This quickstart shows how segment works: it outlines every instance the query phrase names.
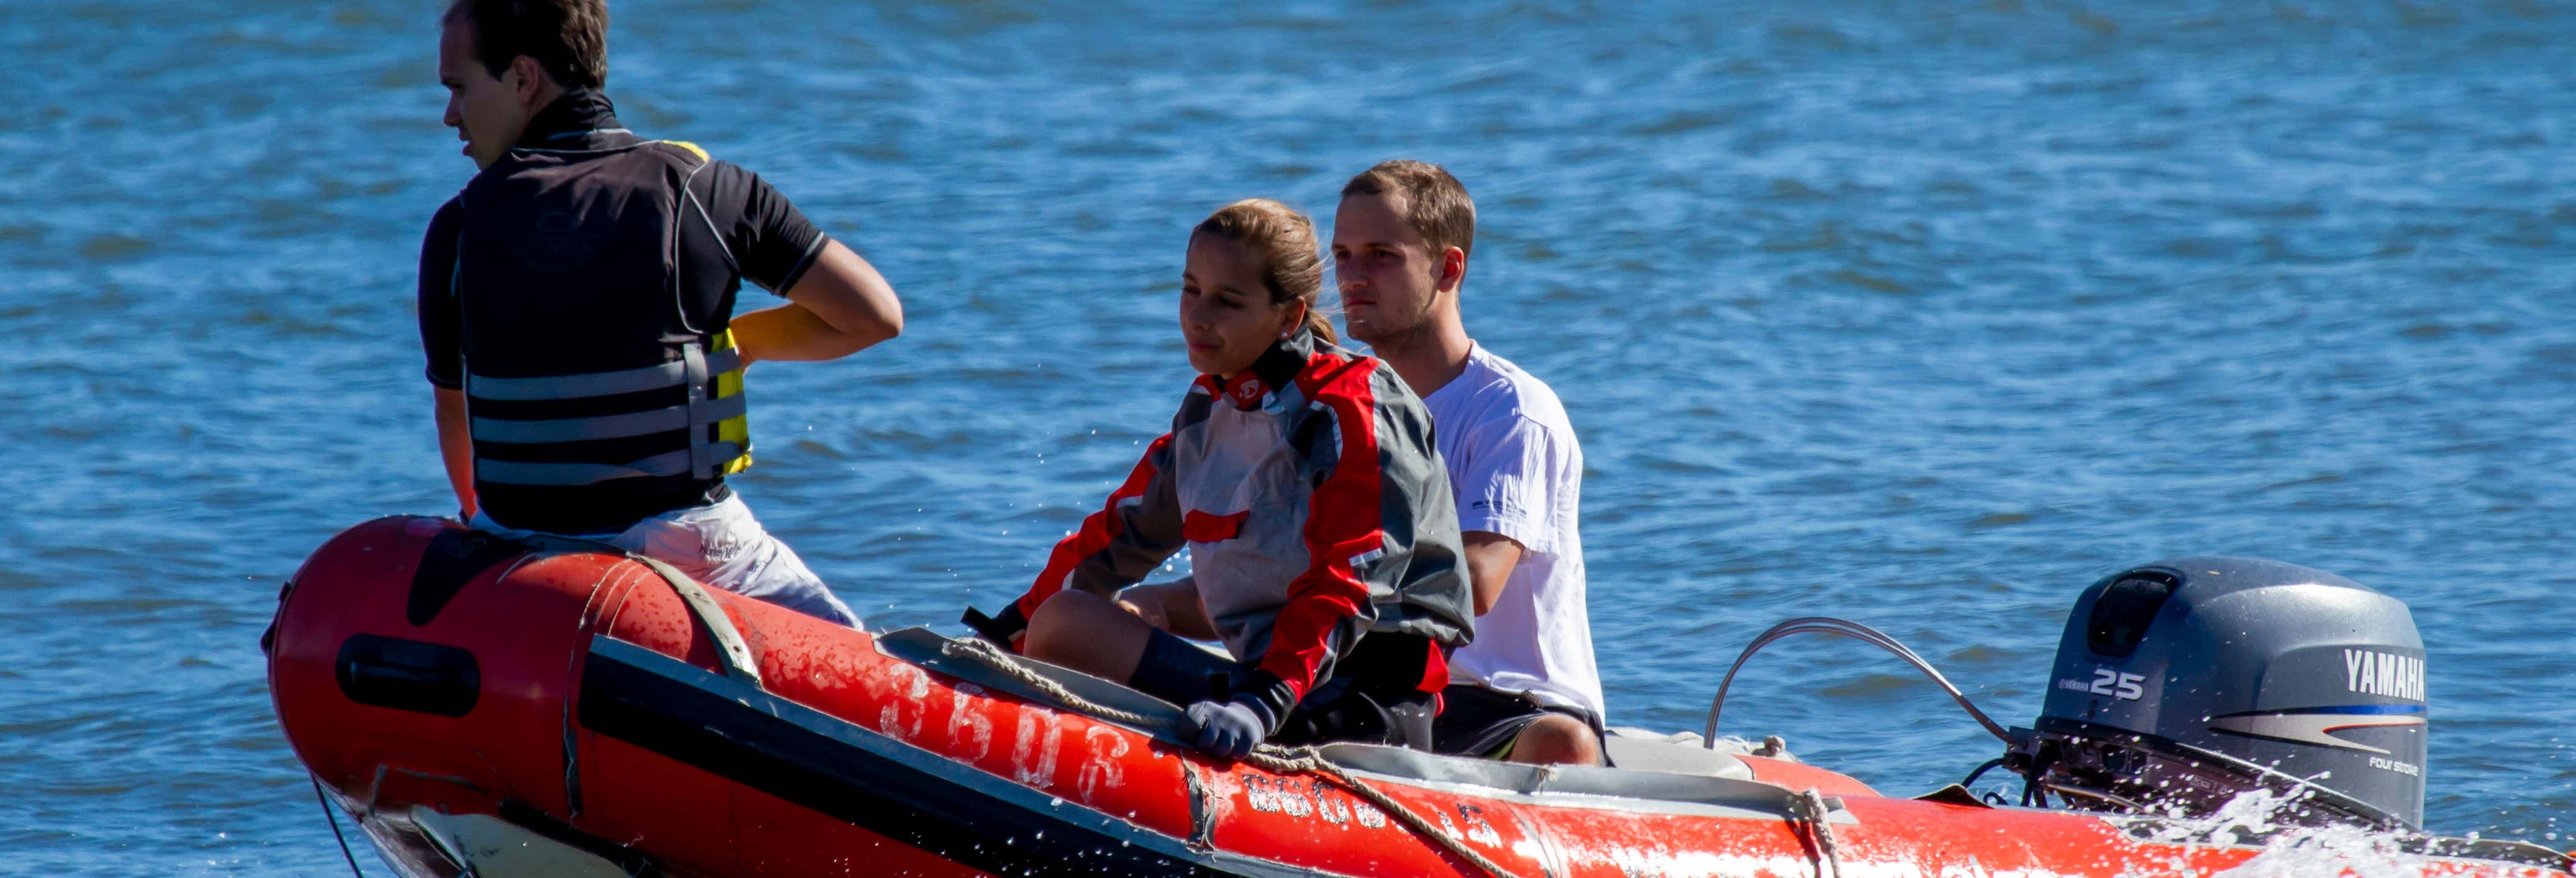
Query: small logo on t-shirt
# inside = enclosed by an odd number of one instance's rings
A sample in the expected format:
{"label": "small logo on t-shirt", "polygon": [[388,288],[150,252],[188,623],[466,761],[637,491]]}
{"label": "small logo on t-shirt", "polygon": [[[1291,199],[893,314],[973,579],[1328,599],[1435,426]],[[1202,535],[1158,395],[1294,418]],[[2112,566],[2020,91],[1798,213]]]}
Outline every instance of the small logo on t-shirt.
{"label": "small logo on t-shirt", "polygon": [[1259,381],[1247,380],[1238,383],[1233,390],[1233,395],[1237,404],[1242,407],[1248,408],[1257,404],[1263,394],[1263,388]]}

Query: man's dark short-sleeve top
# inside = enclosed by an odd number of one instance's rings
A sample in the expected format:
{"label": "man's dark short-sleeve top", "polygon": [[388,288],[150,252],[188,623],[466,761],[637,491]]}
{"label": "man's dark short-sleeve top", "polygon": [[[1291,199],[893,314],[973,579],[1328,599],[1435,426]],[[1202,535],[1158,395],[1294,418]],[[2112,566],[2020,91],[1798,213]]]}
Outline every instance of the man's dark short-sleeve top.
{"label": "man's dark short-sleeve top", "polygon": [[[789,202],[756,175],[681,143],[652,144],[619,125],[605,96],[585,90],[569,93],[536,115],[506,163],[524,173],[533,158],[568,167],[596,154],[604,162],[645,149],[692,153],[693,168],[658,185],[686,184],[686,193],[657,191],[641,199],[604,190],[588,193],[594,204],[650,203],[674,209],[670,237],[602,234],[599,246],[636,249],[584,253],[581,259],[610,260],[619,270],[601,272],[600,277],[659,277],[677,289],[639,288],[621,294],[601,289],[568,289],[556,304],[581,308],[652,309],[601,314],[599,344],[566,344],[560,327],[467,317],[529,312],[547,302],[518,299],[478,312],[479,296],[542,296],[564,279],[495,278],[456,285],[460,237],[493,230],[465,228],[469,214],[461,195],[439,208],[423,241],[417,308],[429,382],[442,389],[466,390],[467,350],[493,360],[474,369],[488,375],[576,375],[632,369],[633,363],[587,362],[629,333],[663,327],[647,346],[688,334],[709,344],[728,327],[742,279],[784,296],[806,272],[829,240]],[[476,487],[483,509],[505,526],[569,533],[613,533],[655,513],[722,500],[724,478],[699,472],[621,477],[574,485],[503,483],[483,478],[478,464]],[[668,444],[657,434],[560,443],[578,457],[618,453],[601,448]],[[579,187],[645,186],[635,174],[572,178]],[[521,218],[520,205],[476,202],[471,216]],[[559,452],[514,446],[521,461]],[[631,395],[607,397],[599,405],[632,405]],[[585,403],[562,406],[565,417],[580,417]],[[476,458],[486,457],[485,439],[477,435]],[[465,191],[487,192],[480,176]],[[525,191],[526,187],[497,186],[493,192]]]}
{"label": "man's dark short-sleeve top", "polygon": [[[821,254],[828,237],[761,177],[728,162],[715,160],[691,180],[680,229],[680,295],[696,325],[720,321],[734,312],[734,293],[748,280],[784,297]],[[456,237],[465,209],[450,197],[430,220],[430,233],[420,241],[420,346],[428,355],[429,383],[448,389],[464,389],[464,331],[452,277],[456,266]],[[605,98],[578,100],[583,95],[568,95],[532,120],[524,144],[544,144],[560,136],[616,127],[616,118],[605,113]]]}

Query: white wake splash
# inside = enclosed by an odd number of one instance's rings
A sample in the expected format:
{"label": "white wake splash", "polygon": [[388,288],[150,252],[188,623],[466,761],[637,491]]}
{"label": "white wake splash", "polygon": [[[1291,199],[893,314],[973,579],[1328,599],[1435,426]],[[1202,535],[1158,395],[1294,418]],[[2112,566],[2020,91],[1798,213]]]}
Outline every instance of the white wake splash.
{"label": "white wake splash", "polygon": [[2303,826],[2286,819],[2295,803],[2271,790],[2258,789],[2239,794],[2208,817],[2157,824],[2147,835],[2153,841],[2178,844],[2262,845],[2262,853],[2247,861],[2214,874],[2211,878],[2318,878],[2328,875],[2352,878],[2414,878],[2452,873],[2453,865],[2424,854],[2404,850],[2399,836],[2355,826]]}

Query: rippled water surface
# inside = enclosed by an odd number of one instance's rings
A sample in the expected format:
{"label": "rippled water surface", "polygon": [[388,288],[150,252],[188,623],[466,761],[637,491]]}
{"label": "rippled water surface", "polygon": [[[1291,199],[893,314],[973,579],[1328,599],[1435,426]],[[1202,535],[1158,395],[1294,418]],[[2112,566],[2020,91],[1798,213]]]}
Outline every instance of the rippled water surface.
{"label": "rippled water surface", "polygon": [[[2431,653],[2431,825],[2576,848],[2576,612],[2576,30],[2570,4],[2184,2],[1413,4],[837,4],[617,2],[611,91],[636,129],[696,141],[765,175],[897,282],[912,320],[903,339],[837,364],[763,366],[752,381],[762,465],[737,483],[756,509],[877,625],[948,624],[961,604],[1007,599],[1165,421],[1189,374],[1170,316],[1186,226],[1226,199],[1269,194],[1327,212],[1341,178],[1391,155],[1445,162],[1472,187],[1483,218],[1467,300],[1473,334],[1556,385],[1582,434],[1593,618],[1615,723],[1695,729],[1724,664],[1760,628],[1785,615],[1840,614],[1883,627],[1937,661],[1999,718],[2029,720],[2073,592],[2120,565],[2193,552],[2268,555],[2340,572],[2411,602]],[[256,640],[284,575],[332,531],[383,512],[446,510],[413,323],[414,254],[428,215],[472,171],[439,121],[433,1],[157,3],[13,0],[0,13],[14,99],[0,106],[0,328],[0,437],[14,462],[0,588],[0,868],[51,874],[327,874],[345,868],[269,710]],[[1757,659],[1730,704],[1730,730],[1783,732],[1806,757],[1908,793],[1955,779],[1993,749],[1979,730],[1891,661],[1844,642],[1788,642]]]}

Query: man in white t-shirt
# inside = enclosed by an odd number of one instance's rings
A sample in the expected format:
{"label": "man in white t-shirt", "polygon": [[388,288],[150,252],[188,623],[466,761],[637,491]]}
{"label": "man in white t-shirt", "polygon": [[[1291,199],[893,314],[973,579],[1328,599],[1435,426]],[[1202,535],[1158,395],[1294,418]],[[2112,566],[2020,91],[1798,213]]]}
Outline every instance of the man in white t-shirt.
{"label": "man in white t-shirt", "polygon": [[1464,329],[1458,302],[1473,236],[1474,206],[1462,185],[1443,168],[1415,160],[1384,161],[1348,181],[1336,214],[1331,248],[1349,336],[1369,344],[1423,399],[1432,414],[1438,447],[1451,477],[1478,616],[1474,641],[1454,653],[1442,712],[1434,722],[1434,746],[1440,752],[1534,763],[1600,764],[1604,706],[1588,628],[1583,561],[1577,523],[1583,457],[1562,405],[1548,385],[1474,343]]}

